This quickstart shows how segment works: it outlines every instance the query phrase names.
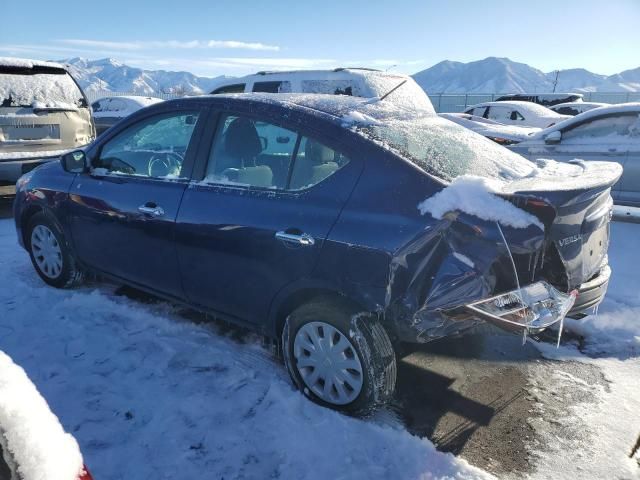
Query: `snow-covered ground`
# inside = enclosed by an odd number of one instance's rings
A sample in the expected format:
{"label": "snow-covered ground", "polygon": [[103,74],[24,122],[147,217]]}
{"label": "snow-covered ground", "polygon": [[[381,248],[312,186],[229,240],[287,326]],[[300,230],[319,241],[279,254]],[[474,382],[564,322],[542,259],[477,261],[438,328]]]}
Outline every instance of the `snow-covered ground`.
{"label": "snow-covered ground", "polygon": [[27,254],[17,246],[12,221],[0,219],[0,348],[24,368],[67,430],[78,439],[86,463],[95,479],[184,479],[207,478],[243,479],[284,478],[291,479],[454,478],[484,479],[490,476],[452,455],[439,453],[429,441],[409,435],[395,419],[384,413],[369,421],[356,420],[314,405],[293,389],[285,371],[256,341],[242,345],[211,327],[199,326],[182,318],[167,304],[145,305],[114,295],[113,288],[102,286],[64,292],[46,287],[32,270]]}
{"label": "snow-covered ground", "polygon": [[[410,435],[388,411],[366,421],[347,417],[312,404],[294,391],[284,369],[251,337],[242,344],[208,324],[195,324],[166,303],[145,304],[115,295],[113,286],[95,285],[72,291],[60,291],[45,286],[32,269],[27,254],[17,246],[12,220],[0,220],[0,347],[24,368],[67,430],[76,437],[95,479],[230,478],[408,478],[489,478],[486,473],[449,454],[438,453],[429,441]],[[640,225],[614,224],[610,255],[614,276],[608,297],[597,315],[568,325],[585,335],[581,353],[572,343],[558,349],[541,345],[542,355],[559,361],[532,362],[529,394],[537,401],[529,422],[536,434],[527,453],[536,460],[529,478],[635,478],[639,471],[637,461],[627,458],[640,431],[640,274],[636,272],[640,257],[636,247]],[[570,373],[572,365],[587,365],[590,377]]]}

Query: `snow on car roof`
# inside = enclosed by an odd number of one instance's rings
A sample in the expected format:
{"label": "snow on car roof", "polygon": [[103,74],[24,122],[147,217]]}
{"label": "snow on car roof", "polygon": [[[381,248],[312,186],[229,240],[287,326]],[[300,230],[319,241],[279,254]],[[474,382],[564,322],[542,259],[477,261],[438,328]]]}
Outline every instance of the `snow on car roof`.
{"label": "snow on car roof", "polygon": [[495,102],[489,102],[481,103],[468,108],[488,106],[503,106],[516,108],[522,111],[530,113],[537,116],[550,117],[565,117],[548,108],[532,102],[522,101],[497,101]]}
{"label": "snow on car roof", "polygon": [[[420,108],[412,109],[399,106],[390,101],[384,100],[380,101],[376,98],[367,98],[343,95],[298,93],[235,93],[233,94],[221,94],[207,96],[212,99],[227,99],[231,98],[240,101],[279,104],[285,106],[296,106],[314,110],[328,115],[332,117],[341,118],[354,111],[363,113],[378,120],[392,118],[396,119],[419,116],[428,116],[437,117],[434,112]],[[192,97],[196,102],[199,97]]]}
{"label": "snow on car roof", "polygon": [[0,67],[32,68],[37,67],[42,67],[64,69],[66,68],[61,64],[54,62],[20,58],[12,57],[0,57]]}

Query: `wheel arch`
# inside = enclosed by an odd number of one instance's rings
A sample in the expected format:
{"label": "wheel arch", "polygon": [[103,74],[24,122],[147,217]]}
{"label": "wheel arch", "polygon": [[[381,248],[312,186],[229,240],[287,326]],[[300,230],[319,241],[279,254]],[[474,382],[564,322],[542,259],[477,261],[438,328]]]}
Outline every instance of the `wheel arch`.
{"label": "wheel arch", "polygon": [[272,303],[270,311],[266,334],[275,338],[279,339],[287,317],[297,308],[302,305],[311,301],[321,298],[326,298],[328,301],[335,302],[358,311],[375,313],[380,309],[378,305],[370,303],[361,298],[356,298],[329,286],[322,284],[311,282],[306,282],[287,288],[280,292]]}

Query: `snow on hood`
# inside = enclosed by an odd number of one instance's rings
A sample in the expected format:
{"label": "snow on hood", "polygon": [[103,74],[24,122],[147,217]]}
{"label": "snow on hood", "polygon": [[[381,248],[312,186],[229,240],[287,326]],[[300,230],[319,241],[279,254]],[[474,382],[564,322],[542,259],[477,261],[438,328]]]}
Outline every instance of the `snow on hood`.
{"label": "snow on hood", "polygon": [[8,355],[0,351],[0,428],[4,433],[3,444],[12,455],[17,464],[17,468],[21,478],[25,480],[76,480],[83,470],[83,460],[76,440],[69,434],[64,431],[57,418],[50,410],[46,402],[31,382],[22,368],[16,365]]}
{"label": "snow on hood", "polygon": [[503,225],[519,228],[525,228],[533,224],[544,230],[543,224],[534,216],[520,209],[508,201],[497,196],[502,190],[505,183],[499,180],[471,175],[463,175],[455,179],[445,188],[422,202],[418,206],[419,211],[424,215],[428,213],[436,219],[442,219],[446,213],[453,211],[461,211],[484,220],[498,222]]}

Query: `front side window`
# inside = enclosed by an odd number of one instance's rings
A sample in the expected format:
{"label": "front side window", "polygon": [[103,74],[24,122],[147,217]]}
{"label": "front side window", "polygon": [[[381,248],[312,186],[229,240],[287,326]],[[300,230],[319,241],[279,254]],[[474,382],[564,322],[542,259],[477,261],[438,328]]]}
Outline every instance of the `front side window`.
{"label": "front side window", "polygon": [[636,113],[631,114],[598,118],[591,121],[584,123],[564,132],[562,136],[562,143],[582,143],[591,141],[608,142],[627,142],[629,141],[640,142],[640,116]]}
{"label": "front side window", "polygon": [[121,132],[103,146],[99,157],[93,166],[97,169],[101,169],[106,173],[120,174],[164,178],[179,177],[186,152],[196,124],[198,116],[198,112],[181,112],[177,113],[157,115],[135,124]]}
{"label": "front side window", "polygon": [[236,115],[226,115],[220,121],[211,151],[204,182],[237,185],[283,190],[298,190],[315,185],[334,173],[349,161],[346,157],[316,141],[303,136],[296,132],[271,123]]}

